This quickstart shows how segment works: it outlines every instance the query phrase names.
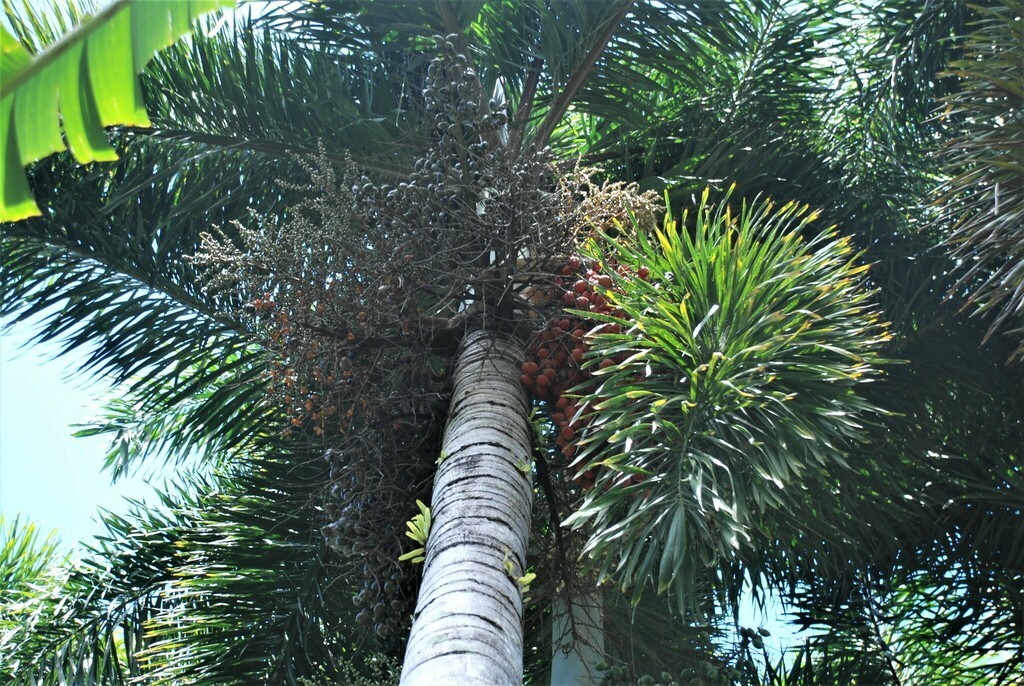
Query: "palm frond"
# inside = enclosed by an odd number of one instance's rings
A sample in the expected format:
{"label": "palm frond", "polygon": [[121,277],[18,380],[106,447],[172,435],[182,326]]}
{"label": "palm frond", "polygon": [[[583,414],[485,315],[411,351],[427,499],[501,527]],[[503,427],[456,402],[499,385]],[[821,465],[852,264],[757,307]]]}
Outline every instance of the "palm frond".
{"label": "palm frond", "polygon": [[0,203],[0,221],[14,221],[38,214],[22,167],[66,148],[64,136],[78,163],[116,160],[115,151],[106,143],[103,127],[121,124],[148,126],[149,122],[135,78],[156,52],[189,32],[193,19],[217,8],[233,5],[233,0],[148,0],[144,2],[118,0],[82,22],[73,30],[34,56],[5,28],[0,27],[2,84],[0,88],[0,118],[6,132],[0,139],[0,157],[3,161],[3,191]]}
{"label": "palm frond", "polygon": [[[360,55],[343,58],[329,52],[311,49],[287,35],[237,19],[232,34],[200,35],[158,56],[143,75],[144,89],[152,105],[152,130],[132,130],[137,135],[153,135],[162,139],[198,143],[211,149],[251,151],[272,158],[287,158],[295,154],[313,154],[322,150],[340,162],[348,155],[365,169],[393,177],[401,171],[403,161],[424,146],[418,112],[402,100],[401,93],[390,91],[382,66]],[[257,100],[249,96],[253,91],[262,94]]]}
{"label": "palm frond", "polygon": [[[55,533],[42,537],[34,524],[23,522],[19,517],[9,522],[0,517],[0,602],[4,605],[16,604],[31,596],[33,586],[39,582],[49,568],[55,564],[58,558],[58,549],[59,541]],[[0,634],[6,633],[10,628],[6,623],[0,626]]]}
{"label": "palm frond", "polygon": [[[963,262],[962,275],[953,292],[964,293],[980,312],[994,313],[989,335],[1016,325],[1024,308],[1024,124],[1024,78],[1024,31],[1020,26],[1024,11],[1024,4],[1015,0],[1003,0],[978,9],[979,18],[970,27],[974,30],[965,38],[963,59],[951,63],[952,74],[958,79],[959,90],[945,99],[946,115],[964,122],[958,136],[948,144],[944,169],[953,176],[940,190],[940,199],[958,220],[947,241],[954,257]],[[1024,343],[1017,354],[1024,352]]]}
{"label": "palm frond", "polygon": [[150,683],[198,684],[257,683],[298,685],[298,678],[335,670],[359,645],[382,646],[353,632],[351,589],[342,578],[318,528],[324,519],[315,503],[327,479],[327,464],[322,459],[293,453],[253,458],[243,468],[228,466],[209,477],[184,477],[160,503],[136,503],[127,516],[104,515],[107,532],[96,540],[85,560],[69,568],[58,569],[28,596],[0,605],[4,619],[0,671],[14,683],[59,683],[80,678],[92,683],[124,683],[139,677]]}
{"label": "palm frond", "polygon": [[592,336],[590,359],[597,388],[585,391],[579,405],[587,407],[578,469],[598,471],[596,486],[568,521],[577,527],[587,523],[592,531],[585,552],[600,563],[602,579],[615,578],[639,597],[650,578],[659,592],[670,591],[683,614],[701,570],[759,548],[753,537],[770,536],[773,526],[801,530],[802,519],[789,492],[824,487],[835,477],[831,469],[846,469],[849,448],[866,437],[862,422],[878,409],[856,392],[857,386],[875,375],[885,335],[848,242],[826,231],[816,237],[805,237],[813,215],[792,203],[774,211],[769,203],[745,205],[733,216],[726,197],[712,210],[706,192],[693,215],[694,228],[668,223],[654,243],[640,232],[628,243],[615,243],[599,260],[649,268],[651,280],[620,278],[624,295],[605,295],[622,316],[607,317],[608,331]]}
{"label": "palm frond", "polygon": [[0,641],[0,672],[13,684],[56,684],[79,680],[91,683],[126,684],[131,677],[140,675],[137,664],[128,657],[137,649],[145,620],[160,604],[155,591],[172,578],[166,562],[174,556],[173,520],[156,513],[138,514],[135,522],[109,516],[106,521],[108,532],[119,541],[119,549],[99,547],[101,557],[68,566],[52,566],[27,597],[18,602],[5,603],[2,609],[7,630]]}

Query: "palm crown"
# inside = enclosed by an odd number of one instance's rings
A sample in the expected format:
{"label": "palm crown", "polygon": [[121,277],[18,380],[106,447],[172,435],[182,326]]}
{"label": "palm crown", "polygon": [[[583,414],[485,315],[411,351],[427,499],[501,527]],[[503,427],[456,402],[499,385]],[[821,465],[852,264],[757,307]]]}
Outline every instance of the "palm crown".
{"label": "palm crown", "polygon": [[[912,617],[940,591],[957,600],[943,617],[952,634],[981,615],[986,642],[952,647],[948,655],[1008,648],[1015,594],[1024,549],[1010,533],[1019,523],[1019,503],[1007,494],[1020,485],[1019,370],[999,366],[1010,349],[994,338],[984,353],[976,348],[988,323],[962,320],[941,300],[955,280],[950,260],[932,249],[943,217],[927,225],[927,178],[939,174],[928,148],[947,134],[942,121],[926,118],[928,98],[952,92],[953,80],[931,81],[958,48],[945,38],[965,32],[968,13],[956,2],[918,8],[893,0],[863,9],[823,2],[803,13],[782,2],[682,3],[348,2],[271,6],[265,15],[191,38],[158,56],[141,77],[153,128],[116,130],[117,166],[80,169],[64,157],[50,158],[29,170],[44,216],[4,227],[3,314],[20,320],[42,315],[42,337],[95,346],[89,365],[126,383],[126,398],[96,430],[142,438],[117,455],[118,470],[148,456],[204,450],[210,466],[167,497],[167,515],[138,512],[109,522],[110,541],[99,543],[94,566],[75,571],[66,591],[4,613],[7,623],[33,622],[34,631],[8,633],[8,669],[56,680],[62,668],[118,681],[143,672],[157,681],[291,683],[339,660],[353,645],[393,652],[396,638],[370,639],[350,630],[351,595],[360,590],[349,560],[328,548],[319,532],[321,494],[339,463],[322,461],[322,444],[285,431],[290,416],[264,396],[264,377],[274,360],[236,295],[208,291],[184,257],[199,252],[202,233],[218,225],[229,242],[240,240],[232,221],[290,221],[300,204],[304,154],[344,164],[347,156],[376,184],[398,184],[433,145],[427,80],[438,34],[471,62],[484,96],[508,102],[507,146],[517,152],[545,146],[601,165],[607,175],[669,190],[677,206],[695,190],[736,180],[733,198],[799,198],[856,237],[894,335],[885,355],[904,359],[865,401],[893,411],[867,430],[868,448],[850,448],[852,469],[820,476],[839,493],[833,508],[800,493],[815,527],[750,529],[746,517],[724,517],[751,503],[734,480],[729,502],[710,519],[679,508],[686,526],[714,527],[726,542],[758,536],[742,559],[723,549],[679,546],[680,526],[627,532],[634,552],[617,559],[613,516],[626,507],[628,518],[657,502],[676,464],[662,445],[617,425],[650,406],[610,402],[593,435],[625,449],[585,457],[654,476],[649,485],[589,494],[577,520],[597,519],[589,550],[626,563],[626,580],[643,581],[660,550],[659,586],[695,580],[678,598],[706,597],[712,585],[683,572],[721,556],[719,579],[752,570],[791,592],[806,622],[827,621],[833,631],[809,647],[791,678],[824,684],[842,665],[816,656],[852,645],[868,656],[849,667],[860,679],[892,679],[885,637],[856,634],[885,600],[894,617]],[[635,382],[637,392],[658,392],[630,379],[645,356],[658,357],[667,371],[713,363],[700,337],[741,325],[706,303],[699,318],[677,326],[697,347],[655,346],[619,333],[594,343],[644,354],[598,377]],[[841,379],[818,378],[841,404],[828,411],[821,395],[806,398],[811,414],[833,413],[813,427],[781,421],[808,450],[811,465],[836,460],[850,402]],[[63,29],[52,17],[7,7],[17,35],[31,46]],[[551,489],[534,528],[537,547],[551,546],[569,494]],[[763,462],[748,468],[774,476],[800,469],[771,451],[770,424],[753,422]],[[689,259],[670,270],[682,276],[725,239],[689,238],[677,233]],[[695,461],[719,459],[712,446],[735,445],[739,422],[723,433],[696,427],[702,446]],[[648,315],[660,296],[638,281],[622,300],[623,314]],[[669,259],[649,246],[621,241],[612,250],[636,261]],[[925,654],[930,635],[909,621],[907,654]],[[844,247],[827,239],[808,260],[837,260]],[[847,334],[877,349],[881,335],[869,325]],[[848,350],[808,352],[805,372]],[[819,581],[838,577],[842,598],[832,602]],[[747,350],[770,345],[772,332],[751,332]],[[527,619],[544,642],[543,604]],[[710,466],[710,480],[749,474]],[[849,39],[855,21],[869,26],[864,39]],[[775,503],[782,524],[800,510]],[[928,663],[956,674],[956,658]],[[436,434],[410,453],[436,451]],[[650,649],[672,669],[671,649]],[[741,259],[739,251],[725,250],[717,260]],[[118,662],[119,639],[133,658]]]}

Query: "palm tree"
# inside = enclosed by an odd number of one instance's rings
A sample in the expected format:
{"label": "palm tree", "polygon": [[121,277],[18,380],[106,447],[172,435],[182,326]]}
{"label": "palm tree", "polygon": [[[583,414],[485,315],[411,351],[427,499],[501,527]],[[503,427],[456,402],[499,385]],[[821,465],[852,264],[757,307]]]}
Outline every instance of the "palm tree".
{"label": "palm tree", "polygon": [[[134,611],[145,597],[156,601],[141,665],[163,680],[295,679],[340,654],[343,584],[329,582],[332,559],[349,566],[380,551],[365,546],[338,557],[320,543],[314,527],[316,483],[330,480],[320,454],[328,444],[303,431],[281,438],[293,408],[263,401],[264,376],[293,354],[265,342],[272,330],[260,289],[212,294],[177,257],[198,252],[201,232],[217,224],[236,246],[240,238],[230,224],[252,209],[267,234],[300,220],[302,164],[283,154],[294,151],[344,163],[346,153],[371,176],[359,186],[409,212],[423,211],[422,194],[401,188],[413,159],[430,160],[438,111],[426,104],[435,33],[451,65],[461,53],[476,74],[463,87],[478,90],[478,115],[494,113],[482,95],[503,93],[510,103],[509,161],[528,160],[529,141],[603,161],[609,173],[655,186],[675,178],[677,199],[709,182],[740,181],[735,198],[761,192],[810,201],[857,234],[879,264],[873,272],[912,373],[903,385],[887,383],[893,409],[919,411],[917,425],[888,420],[871,445],[886,448],[843,479],[852,485],[829,520],[873,525],[878,556],[901,548],[882,544],[886,538],[920,544],[933,538],[922,530],[899,538],[878,498],[878,474],[890,476],[892,496],[919,495],[908,486],[928,482],[918,471],[896,479],[894,467],[950,453],[949,433],[971,424],[942,409],[967,397],[964,361],[983,361],[978,353],[962,352],[952,366],[928,350],[929,324],[946,340],[969,340],[976,331],[932,314],[939,288],[923,287],[945,264],[931,259],[905,265],[931,243],[900,235],[902,202],[919,190],[907,164],[928,168],[918,145],[923,128],[890,129],[878,122],[907,111],[899,93],[822,88],[830,78],[821,46],[838,39],[844,7],[824,5],[812,13],[793,13],[782,3],[753,2],[721,7],[580,3],[554,10],[542,3],[284,5],[262,18],[263,33],[240,29],[234,38],[202,36],[157,60],[142,82],[154,108],[152,132],[128,129],[118,134],[123,160],[112,172],[76,170],[60,158],[32,169],[38,190],[76,187],[76,193],[50,192],[48,217],[5,227],[5,312],[26,315],[66,301],[43,332],[51,337],[71,332],[70,346],[98,340],[94,364],[122,379],[137,378],[129,393],[140,407],[123,407],[103,429],[151,437],[170,427],[170,447],[184,453],[199,446],[219,462],[225,500],[208,484],[194,483],[168,505],[182,523],[143,521],[142,530],[181,541],[183,553],[167,555],[147,542],[149,577],[133,572],[137,551],[112,566],[134,580],[117,606]],[[399,461],[418,475],[392,495],[390,479],[375,481],[378,493],[339,488],[346,515],[334,512],[336,543],[370,523],[374,532],[397,531],[440,460],[418,625],[432,631],[433,584],[458,512],[459,470],[471,470],[475,455],[463,446],[494,443],[460,436],[456,428],[489,426],[501,439],[505,477],[494,480],[512,504],[498,540],[483,544],[510,626],[519,624],[530,494],[526,404],[515,372],[517,327],[499,314],[509,303],[483,278],[517,266],[520,255],[517,233],[489,237],[503,212],[518,209],[483,186],[455,188],[453,233],[428,239],[485,257],[480,263],[454,258],[445,283],[480,284],[428,293],[418,331],[432,344],[432,354],[384,357],[395,373],[373,384],[430,390],[410,376],[452,356],[451,333],[469,333],[453,375],[467,395],[493,399],[503,411],[481,417],[456,385],[450,412],[428,404],[388,418],[391,429],[406,422],[431,438],[400,445]],[[745,564],[797,585],[838,573],[852,561],[851,525],[779,540],[774,558],[763,544]],[[534,468],[550,521],[532,534],[541,542],[556,538],[572,492],[541,473],[560,468],[556,455]],[[373,455],[374,470],[390,464],[373,443],[382,433],[362,414],[362,442],[330,457],[336,484],[354,474],[345,455]],[[243,629],[246,605],[215,602],[218,593],[239,598],[279,598],[257,629]],[[516,680],[523,652],[511,627],[491,635],[505,644],[502,680]],[[364,590],[371,623],[384,597],[372,563]],[[985,408],[1012,397],[1013,374],[1004,374],[985,397]],[[375,338],[394,341],[406,334],[400,320],[373,322]],[[1019,437],[1019,426],[998,425],[988,456]],[[262,559],[264,532],[271,532],[281,558]],[[302,654],[273,642],[273,636],[301,636]],[[309,294],[269,290],[281,302],[308,302]],[[878,10],[898,9],[928,28],[941,27],[894,3]],[[309,570],[300,589],[286,583],[298,565]],[[937,432],[918,444],[919,428],[939,419]],[[359,349],[349,362],[359,373],[371,359]],[[340,318],[360,337],[357,309]],[[743,577],[738,563],[723,565],[723,577]],[[877,44],[898,50],[904,43],[883,35]],[[927,522],[933,510],[922,506],[911,521]],[[447,415],[451,428],[442,440],[437,420]],[[350,269],[343,260],[307,268]],[[258,300],[261,310],[249,316],[240,307]],[[112,538],[129,543],[131,523]],[[962,456],[980,450],[965,437]],[[861,78],[855,62],[844,84]],[[105,199],[102,211],[82,197]],[[921,385],[921,377],[955,381]],[[737,583],[719,591],[735,599]],[[871,44],[856,53],[876,58]],[[99,574],[83,584],[108,584]],[[878,22],[880,33],[901,25]]]}

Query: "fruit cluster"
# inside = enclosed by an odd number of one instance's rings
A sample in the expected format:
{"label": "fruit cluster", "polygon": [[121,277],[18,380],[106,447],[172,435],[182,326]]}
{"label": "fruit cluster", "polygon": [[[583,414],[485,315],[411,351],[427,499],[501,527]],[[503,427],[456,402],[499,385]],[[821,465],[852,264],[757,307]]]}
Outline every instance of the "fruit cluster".
{"label": "fruit cluster", "polygon": [[[407,630],[412,609],[409,602],[403,595],[403,590],[409,586],[406,569],[381,558],[375,558],[364,564],[363,573],[364,582],[360,590],[352,598],[352,602],[359,610],[355,617],[356,624],[372,629],[379,638],[384,639],[395,633],[403,633]],[[378,580],[377,575],[386,574],[383,584]]]}
{"label": "fruit cluster", "polygon": [[[577,449],[575,441],[587,419],[589,408],[575,402],[578,395],[586,392],[592,368],[603,369],[623,361],[615,357],[607,357],[596,363],[586,361],[590,347],[586,337],[597,332],[620,333],[620,325],[615,323],[601,323],[588,314],[622,316],[610,298],[617,290],[615,278],[605,269],[612,269],[621,277],[649,278],[649,269],[643,265],[635,270],[611,262],[606,266],[594,261],[589,262],[577,256],[571,256],[554,280],[555,294],[551,299],[567,310],[577,310],[582,312],[564,312],[549,319],[544,328],[534,334],[528,342],[525,359],[521,368],[521,381],[533,398],[548,401],[555,430],[555,443],[570,461],[575,457]],[[593,487],[596,475],[590,470],[578,476],[576,480],[585,491]]]}

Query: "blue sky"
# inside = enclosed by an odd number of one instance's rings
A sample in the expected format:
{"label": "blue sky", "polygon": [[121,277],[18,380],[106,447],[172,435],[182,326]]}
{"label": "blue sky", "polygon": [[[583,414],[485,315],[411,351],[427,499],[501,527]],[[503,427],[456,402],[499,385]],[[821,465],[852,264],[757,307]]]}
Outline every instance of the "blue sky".
{"label": "blue sky", "polygon": [[98,415],[104,397],[111,392],[108,386],[74,372],[80,355],[75,354],[54,359],[59,346],[29,344],[32,328],[24,324],[0,334],[0,511],[7,522],[19,515],[33,521],[45,532],[57,529],[66,550],[102,531],[96,512],[100,507],[118,512],[125,512],[124,498],[141,498],[153,491],[141,477],[127,478],[112,486],[109,476],[100,472],[108,441],[103,437],[74,438],[72,425]]}

